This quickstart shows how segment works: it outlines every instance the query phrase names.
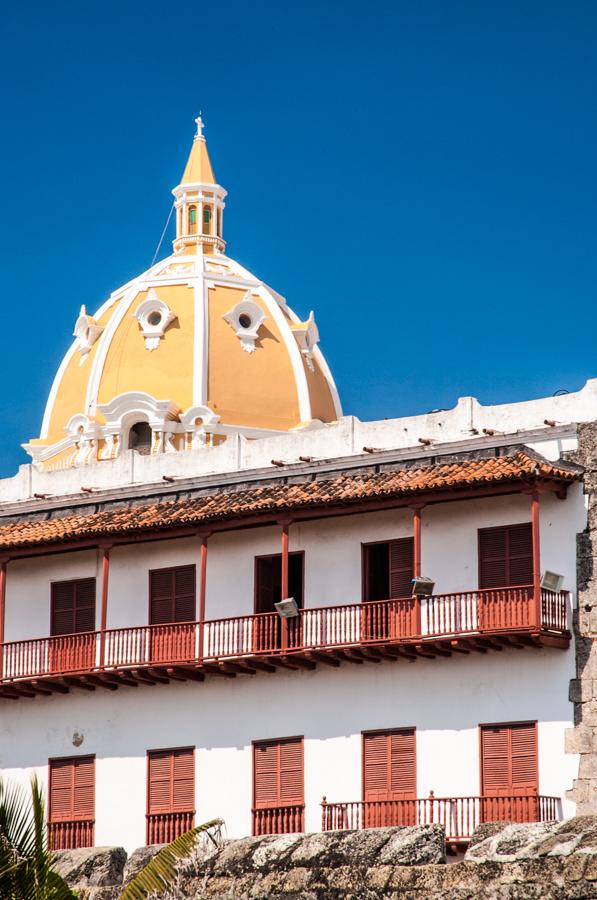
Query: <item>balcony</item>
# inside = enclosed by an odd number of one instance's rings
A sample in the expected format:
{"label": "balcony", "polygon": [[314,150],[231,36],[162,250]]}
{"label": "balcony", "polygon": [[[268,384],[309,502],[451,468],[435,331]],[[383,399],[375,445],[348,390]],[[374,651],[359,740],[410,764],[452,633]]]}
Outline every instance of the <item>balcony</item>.
{"label": "balcony", "polygon": [[195,811],[170,812],[149,814],[146,815],[146,844],[150,845],[155,844],[167,844],[176,838],[185,833],[193,827],[195,823]]}
{"label": "balcony", "polygon": [[295,619],[281,620],[275,612],[220,619],[153,626],[149,625],[11,642],[0,645],[0,696],[15,699],[57,692],[64,693],[75,687],[90,691],[100,686],[114,691],[120,685],[154,684],[176,680],[203,680],[208,675],[232,676],[281,669],[315,668],[318,663],[337,667],[344,662],[357,663],[442,656],[460,653],[499,651],[505,647],[544,646],[567,648],[570,636],[567,625],[569,592],[535,591],[532,586],[438,594],[424,599],[413,598],[303,609]]}
{"label": "balcony", "polygon": [[324,798],[322,804],[322,831],[371,828],[393,826],[424,824],[439,824],[445,827],[447,844],[468,843],[476,827],[483,822],[503,821],[516,822],[551,822],[560,819],[558,798],[547,796],[462,797],[440,798],[431,795],[424,799],[330,803]]}
{"label": "balcony", "polygon": [[69,849],[75,847],[94,847],[94,821],[90,819],[73,820],[51,821],[48,824],[48,835],[49,845],[52,850],[60,850]]}
{"label": "balcony", "polygon": [[286,805],[252,810],[252,835],[257,836],[272,834],[284,834],[304,832],[304,804],[297,804],[293,805]]}

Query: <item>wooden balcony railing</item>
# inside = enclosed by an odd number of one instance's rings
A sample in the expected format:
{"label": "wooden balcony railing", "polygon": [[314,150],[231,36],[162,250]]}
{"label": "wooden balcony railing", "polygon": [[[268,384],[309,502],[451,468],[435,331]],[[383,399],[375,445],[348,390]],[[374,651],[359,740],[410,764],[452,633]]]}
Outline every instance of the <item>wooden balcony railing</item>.
{"label": "wooden balcony railing", "polygon": [[48,836],[49,846],[51,850],[60,850],[94,847],[94,821],[86,819],[84,820],[73,820],[48,822]]}
{"label": "wooden balcony railing", "polygon": [[292,805],[253,810],[253,819],[252,832],[254,836],[273,834],[282,834],[295,833],[304,831],[304,804]]}
{"label": "wooden balcony railing", "polygon": [[185,812],[171,812],[146,815],[146,841],[147,845],[158,844],[166,844],[183,834],[194,826],[195,820],[195,811],[187,811]]}
{"label": "wooden balcony railing", "polygon": [[[126,668],[169,664],[194,665],[233,658],[265,656],[381,644],[401,644],[494,634],[523,633],[563,635],[567,633],[568,592],[541,591],[540,622],[531,586],[441,594],[421,599],[412,598],[313,608],[300,610],[298,617],[281,622],[276,612],[195,622],[140,626],[56,637],[40,638],[7,643],[0,646],[0,676],[4,682],[50,675],[71,675]],[[103,664],[101,649],[103,639]]]}
{"label": "wooden balcony railing", "polygon": [[329,803],[324,798],[322,804],[322,831],[383,827],[399,825],[431,824],[436,823],[444,826],[447,840],[451,842],[462,842],[470,840],[472,833],[480,823],[494,821],[531,822],[550,822],[560,819],[558,798],[545,796],[463,797],[440,798],[431,795],[424,799]]}

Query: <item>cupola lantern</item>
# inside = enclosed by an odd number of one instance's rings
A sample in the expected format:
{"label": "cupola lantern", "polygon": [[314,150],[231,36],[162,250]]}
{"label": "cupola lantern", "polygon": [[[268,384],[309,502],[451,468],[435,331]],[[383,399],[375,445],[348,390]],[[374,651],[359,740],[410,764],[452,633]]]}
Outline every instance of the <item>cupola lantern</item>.
{"label": "cupola lantern", "polygon": [[216,182],[203,133],[204,125],[200,114],[196,120],[197,130],[181,182],[174,190],[176,217],[176,237],[173,245],[175,253],[191,247],[201,249],[203,253],[211,254],[215,249],[222,252],[226,246],[222,236],[223,211],[225,206],[224,200],[227,192]]}

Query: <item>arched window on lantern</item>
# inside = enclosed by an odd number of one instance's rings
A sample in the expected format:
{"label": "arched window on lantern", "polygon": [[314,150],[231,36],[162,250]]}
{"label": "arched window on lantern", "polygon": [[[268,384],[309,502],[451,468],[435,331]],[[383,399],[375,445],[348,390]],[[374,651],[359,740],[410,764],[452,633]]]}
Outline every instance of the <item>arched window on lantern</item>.
{"label": "arched window on lantern", "polygon": [[143,455],[148,455],[151,453],[152,439],[152,430],[150,426],[147,422],[141,421],[136,423],[130,428],[128,438],[128,448],[133,449]]}
{"label": "arched window on lantern", "polygon": [[212,211],[210,206],[204,206],[203,211],[203,235],[211,235],[211,223]]}
{"label": "arched window on lantern", "polygon": [[188,212],[188,234],[197,234],[197,207],[194,205],[190,205]]}

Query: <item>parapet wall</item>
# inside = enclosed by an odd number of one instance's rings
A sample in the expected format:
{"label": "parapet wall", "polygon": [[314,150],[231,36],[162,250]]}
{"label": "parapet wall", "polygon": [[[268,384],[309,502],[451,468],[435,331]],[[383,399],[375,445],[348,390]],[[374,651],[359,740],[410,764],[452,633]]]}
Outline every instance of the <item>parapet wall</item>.
{"label": "parapet wall", "polygon": [[[589,900],[597,897],[597,818],[587,815],[556,824],[490,824],[479,827],[463,860],[447,865],[443,831],[440,825],[253,838],[228,841],[218,848],[203,847],[181,864],[175,886],[165,894],[155,895],[156,900],[350,900],[412,900],[432,898],[443,900],[470,900],[475,897],[496,900]],[[117,900],[123,886],[154,852],[151,847],[136,851],[126,863],[124,851],[115,847],[66,852],[58,854],[60,871],[78,893],[80,900]]]}
{"label": "parapet wall", "polygon": [[473,397],[460,398],[453,409],[434,411],[424,415],[366,422],[353,417],[344,417],[337,422],[259,439],[248,439],[240,435],[230,436],[223,444],[189,451],[143,456],[134,451],[125,451],[120,457],[79,467],[50,472],[41,472],[31,465],[22,465],[15,476],[0,480],[0,507],[44,495],[59,496],[75,495],[86,489],[101,491],[132,485],[163,482],[163,476],[179,479],[213,476],[272,467],[272,459],[294,466],[302,457],[308,460],[328,460],[362,455],[365,450],[402,452],[410,457],[422,456],[442,446],[461,442],[474,448],[515,439],[524,433],[524,443],[543,442],[551,435],[556,446],[553,458],[570,447],[565,433],[581,422],[591,422],[597,419],[597,378],[588,381],[580,391],[560,396],[510,404],[483,406]]}

